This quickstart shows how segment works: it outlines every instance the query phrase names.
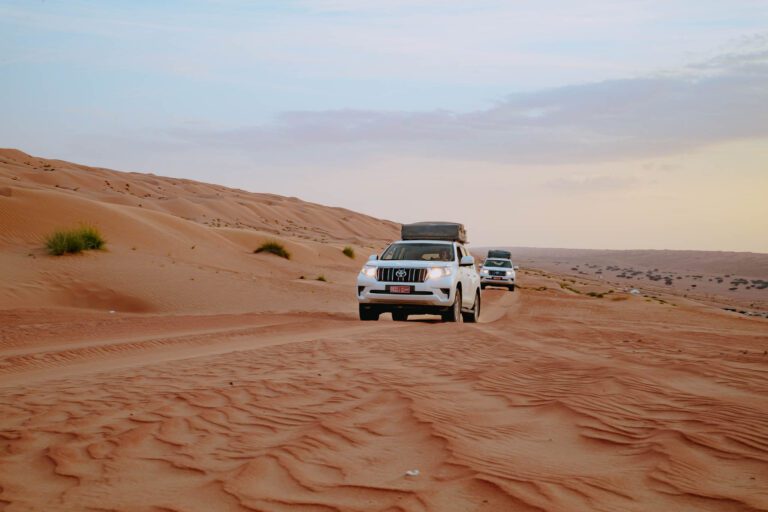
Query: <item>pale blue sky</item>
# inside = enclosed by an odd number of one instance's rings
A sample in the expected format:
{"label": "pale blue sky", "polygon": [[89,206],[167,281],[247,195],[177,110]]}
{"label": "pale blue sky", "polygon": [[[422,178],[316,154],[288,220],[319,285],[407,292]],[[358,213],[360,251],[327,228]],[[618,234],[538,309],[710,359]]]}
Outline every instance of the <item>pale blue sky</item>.
{"label": "pale blue sky", "polygon": [[[760,149],[768,134],[768,1],[510,1],[393,0],[389,1],[341,0],[252,2],[229,0],[115,2],[0,0],[0,146],[17,148],[38,155],[119,169],[185,177],[349,207],[400,221],[462,215],[483,244],[555,245],[768,250],[767,242],[745,239],[662,236],[641,219],[633,220],[643,238],[619,239],[591,216],[590,238],[572,240],[555,222],[533,229],[510,224],[500,232],[486,225],[485,219],[499,213],[479,199],[467,202],[448,186],[441,200],[403,207],[380,195],[380,189],[356,186],[405,172],[411,179],[451,179],[501,183],[517,194],[553,202],[551,184],[574,184],[573,197],[584,196],[586,210],[597,199],[584,194],[583,183],[624,184],[624,189],[609,186],[613,194],[636,194],[655,179],[653,165],[669,160],[747,142],[753,156],[727,172],[749,178],[768,165]],[[695,186],[679,190],[681,200],[693,199]],[[702,204],[702,228],[714,221]],[[465,203],[459,213],[445,204]],[[752,216],[764,213],[757,204]]]}

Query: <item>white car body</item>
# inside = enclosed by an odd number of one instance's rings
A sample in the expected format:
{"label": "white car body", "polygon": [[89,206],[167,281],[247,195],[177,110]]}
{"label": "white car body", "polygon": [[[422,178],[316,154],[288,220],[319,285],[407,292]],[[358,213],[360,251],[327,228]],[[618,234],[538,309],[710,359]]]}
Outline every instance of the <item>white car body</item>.
{"label": "white car body", "polygon": [[[407,314],[440,314],[444,316],[454,307],[457,289],[462,289],[460,309],[465,319],[475,306],[476,301],[479,315],[480,278],[476,270],[473,258],[463,244],[457,242],[429,240],[406,240],[394,242],[391,246],[397,244],[438,244],[453,252],[453,258],[449,261],[397,260],[380,259],[374,254],[357,276],[357,294],[362,320],[365,312],[374,313],[378,319],[378,314],[389,312],[407,318]],[[409,287],[409,293],[391,293],[392,287],[405,286]]]}
{"label": "white car body", "polygon": [[514,291],[516,284],[516,270],[519,268],[508,259],[496,258],[487,258],[484,262],[480,269],[480,276],[482,289],[488,286],[497,286],[506,287],[512,291]]}

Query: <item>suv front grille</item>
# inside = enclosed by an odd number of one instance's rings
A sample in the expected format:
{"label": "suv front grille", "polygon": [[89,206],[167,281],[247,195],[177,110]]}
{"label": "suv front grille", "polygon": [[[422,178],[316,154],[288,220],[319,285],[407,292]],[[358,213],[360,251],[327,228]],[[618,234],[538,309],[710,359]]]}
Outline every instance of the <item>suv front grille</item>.
{"label": "suv front grille", "polygon": [[491,270],[490,273],[491,276],[504,276],[506,275],[506,271],[499,271]]}
{"label": "suv front grille", "polygon": [[394,282],[401,282],[416,283],[425,282],[427,275],[427,268],[379,268],[377,271],[377,281]]}

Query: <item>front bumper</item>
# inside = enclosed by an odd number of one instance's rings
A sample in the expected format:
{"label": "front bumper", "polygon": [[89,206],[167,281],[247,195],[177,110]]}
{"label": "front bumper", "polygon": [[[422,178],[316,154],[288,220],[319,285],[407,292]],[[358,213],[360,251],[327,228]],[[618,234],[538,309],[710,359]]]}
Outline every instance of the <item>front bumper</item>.
{"label": "front bumper", "polygon": [[481,275],[481,284],[490,285],[496,285],[505,286],[515,284],[515,276],[493,276]]}
{"label": "front bumper", "polygon": [[[454,303],[455,285],[450,275],[437,279],[429,279],[422,283],[401,283],[378,281],[374,278],[370,278],[361,274],[357,281],[357,297],[360,304],[378,305],[377,309],[408,309],[406,308],[388,308],[387,305],[398,306],[419,306],[443,308],[449,307]],[[389,293],[388,286],[398,286],[405,285],[411,287],[411,293],[405,294]]]}

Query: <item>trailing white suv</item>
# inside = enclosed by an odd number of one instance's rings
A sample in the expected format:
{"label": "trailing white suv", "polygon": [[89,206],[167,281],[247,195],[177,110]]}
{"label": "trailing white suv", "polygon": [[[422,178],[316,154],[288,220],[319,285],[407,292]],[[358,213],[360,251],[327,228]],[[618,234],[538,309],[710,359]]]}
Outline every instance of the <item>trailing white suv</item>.
{"label": "trailing white suv", "polygon": [[466,235],[462,224],[430,222],[402,225],[402,240],[393,243],[384,250],[380,257],[372,255],[357,277],[357,292],[360,319],[365,321],[378,320],[381,313],[391,313],[394,321],[406,321],[411,314],[439,314],[445,322],[475,322],[479,319],[481,303],[480,292],[480,278],[475,268],[474,259],[465,247]]}
{"label": "trailing white suv", "polygon": [[519,267],[512,263],[510,252],[501,250],[491,250],[480,269],[481,286],[483,290],[488,286],[499,286],[506,287],[511,291],[515,291],[516,281],[516,271]]}

